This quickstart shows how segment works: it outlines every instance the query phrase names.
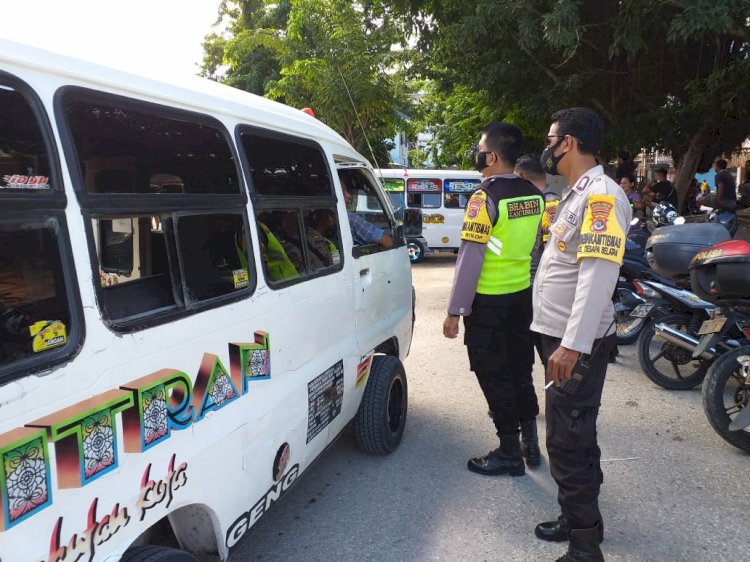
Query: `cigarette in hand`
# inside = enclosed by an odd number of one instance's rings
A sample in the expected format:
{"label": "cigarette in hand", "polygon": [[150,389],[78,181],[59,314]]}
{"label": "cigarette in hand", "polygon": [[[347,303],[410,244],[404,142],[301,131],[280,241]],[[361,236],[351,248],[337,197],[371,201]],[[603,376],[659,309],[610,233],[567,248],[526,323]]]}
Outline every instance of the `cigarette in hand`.
{"label": "cigarette in hand", "polygon": [[546,390],[550,388],[554,383],[554,381],[550,381],[545,385],[544,389]]}

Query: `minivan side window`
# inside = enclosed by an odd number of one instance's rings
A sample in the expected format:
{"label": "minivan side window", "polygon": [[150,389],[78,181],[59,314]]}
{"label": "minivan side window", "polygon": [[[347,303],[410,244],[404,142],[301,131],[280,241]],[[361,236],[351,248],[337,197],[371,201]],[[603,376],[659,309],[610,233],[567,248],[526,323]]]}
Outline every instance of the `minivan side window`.
{"label": "minivan side window", "polygon": [[385,210],[385,202],[380,199],[379,192],[375,189],[372,177],[362,169],[340,169],[339,174],[342,186],[350,194],[350,200],[348,205],[350,226],[354,243],[354,257],[387,249],[376,242],[384,231],[395,238],[394,226]]}
{"label": "minivan side window", "polygon": [[405,207],[405,180],[400,178],[381,178],[381,181],[394,209],[401,209]]}
{"label": "minivan side window", "polygon": [[440,179],[408,179],[406,184],[407,194],[407,205],[413,208],[436,209],[441,207],[442,199],[442,188]]}
{"label": "minivan side window", "polygon": [[66,147],[77,194],[86,220],[99,305],[104,317],[115,330],[132,331],[249,296],[256,284],[246,212],[247,199],[228,135],[219,122],[203,115],[78,88],[66,88],[58,96],[57,109],[71,141]]}
{"label": "minivan side window", "polygon": [[480,184],[479,179],[444,179],[444,197],[443,206],[446,208],[459,208],[464,209],[474,190],[478,188]]}
{"label": "minivan side window", "polygon": [[79,347],[83,331],[78,292],[75,284],[64,212],[65,198],[59,182],[59,173],[50,128],[37,99],[25,83],[0,72],[0,382],[67,360]]}
{"label": "minivan side window", "polygon": [[240,143],[252,183],[253,201],[257,221],[263,267],[269,286],[275,288],[338,271],[343,265],[340,229],[332,181],[323,151],[318,145],[305,140],[241,125],[238,129]]}

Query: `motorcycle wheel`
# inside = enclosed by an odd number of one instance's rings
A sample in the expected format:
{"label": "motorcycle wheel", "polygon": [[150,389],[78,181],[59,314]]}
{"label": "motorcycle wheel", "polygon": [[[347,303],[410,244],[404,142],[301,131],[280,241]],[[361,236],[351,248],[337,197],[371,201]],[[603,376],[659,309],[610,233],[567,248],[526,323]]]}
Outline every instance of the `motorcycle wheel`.
{"label": "motorcycle wheel", "polygon": [[638,304],[638,300],[634,305],[632,294],[634,289],[627,287],[622,287],[618,284],[613,301],[615,308],[616,330],[616,341],[617,345],[630,345],[636,341],[646,321],[644,318],[635,318],[630,316],[630,314]]}
{"label": "motorcycle wheel", "polygon": [[644,326],[645,320],[642,318],[634,318],[630,316],[630,311],[625,311],[623,312],[616,312],[616,341],[618,345],[629,345],[635,342],[638,338]]}
{"label": "motorcycle wheel", "polygon": [[691,352],[672,343],[655,338],[654,324],[661,323],[696,337],[687,327],[690,318],[686,315],[678,314],[670,314],[648,323],[642,330],[638,338],[637,349],[637,356],[642,369],[648,378],[656,384],[670,390],[684,390],[693,388],[702,382],[711,363],[704,359],[696,360],[692,359]]}
{"label": "motorcycle wheel", "polygon": [[743,409],[750,407],[750,388],[746,384],[737,359],[741,356],[750,354],[750,346],[744,346],[721,355],[708,371],[703,389],[703,402],[704,410],[712,427],[725,441],[746,452],[750,453],[750,427],[735,431],[729,430],[729,425]]}

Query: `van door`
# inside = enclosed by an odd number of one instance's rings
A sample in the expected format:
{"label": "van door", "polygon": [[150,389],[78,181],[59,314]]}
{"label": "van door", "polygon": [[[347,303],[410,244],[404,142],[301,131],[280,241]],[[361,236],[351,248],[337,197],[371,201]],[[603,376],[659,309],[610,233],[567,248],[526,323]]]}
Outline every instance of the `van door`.
{"label": "van door", "polygon": [[[406,321],[411,322],[411,268],[404,242],[396,237],[396,246],[387,250],[377,243],[357,244],[355,240],[353,249],[355,300],[355,322],[358,338],[363,356],[370,352],[399,332],[397,326]],[[394,235],[395,221],[384,191],[369,171],[363,168],[340,170],[339,174],[346,175],[352,198],[350,210],[376,227]],[[398,342],[407,346],[409,342]]]}

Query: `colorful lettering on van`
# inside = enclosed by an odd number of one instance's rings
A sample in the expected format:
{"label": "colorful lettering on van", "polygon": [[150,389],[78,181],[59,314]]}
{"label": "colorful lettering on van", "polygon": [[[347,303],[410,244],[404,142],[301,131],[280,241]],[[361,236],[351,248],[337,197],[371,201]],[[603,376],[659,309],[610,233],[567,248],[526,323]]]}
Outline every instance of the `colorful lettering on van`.
{"label": "colorful lettering on van", "polygon": [[[230,366],[229,373],[216,355],[204,353],[194,385],[186,373],[172,369],[160,370],[88,399],[0,435],[0,491],[2,495],[2,510],[0,514],[0,532],[8,529],[52,504],[52,497],[49,442],[54,444],[58,489],[82,487],[118,467],[117,420],[119,414],[123,427],[124,453],[141,453],[169,439],[172,430],[185,429],[201,420],[207,412],[220,409],[248,393],[249,381],[271,378],[269,336],[266,332],[259,331],[254,334],[254,343],[229,343]],[[184,471],[183,465],[175,469],[170,463],[170,490],[177,489],[174,485]]]}
{"label": "colorful lettering on van", "polygon": [[269,336],[266,332],[256,331],[254,343],[230,343],[229,348],[231,377],[236,388],[242,388],[242,395],[246,394],[248,390],[248,384],[250,380],[262,380],[270,378],[270,352]]}
{"label": "colorful lettering on van", "polygon": [[180,430],[189,427],[193,422],[193,412],[190,398],[193,394],[192,383],[188,375],[183,372],[171,369],[163,369],[119,387],[133,393],[135,407],[124,411],[122,415],[123,421],[124,448],[126,452],[138,453],[143,452],[160,442],[169,438],[172,430]]}
{"label": "colorful lettering on van", "polygon": [[2,513],[0,513],[0,531],[6,530],[52,503],[52,499],[47,436],[45,430],[24,427],[16,429],[0,436],[0,489],[2,500]]}
{"label": "colorful lettering on van", "polygon": [[126,508],[121,508],[119,503],[115,504],[109,514],[104,516],[100,521],[97,516],[98,498],[95,498],[90,505],[86,529],[80,533],[73,534],[66,546],[62,545],[61,540],[63,517],[59,517],[52,532],[48,562],[73,562],[81,560],[93,560],[96,553],[96,549],[110,539],[129,523],[131,519]]}
{"label": "colorful lettering on van", "polygon": [[44,428],[50,441],[54,443],[59,488],[78,488],[116,468],[118,464],[117,437],[117,414],[134,405],[131,393],[118,389],[114,389],[27,424],[28,426]]}

